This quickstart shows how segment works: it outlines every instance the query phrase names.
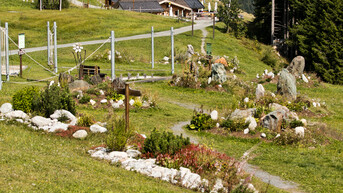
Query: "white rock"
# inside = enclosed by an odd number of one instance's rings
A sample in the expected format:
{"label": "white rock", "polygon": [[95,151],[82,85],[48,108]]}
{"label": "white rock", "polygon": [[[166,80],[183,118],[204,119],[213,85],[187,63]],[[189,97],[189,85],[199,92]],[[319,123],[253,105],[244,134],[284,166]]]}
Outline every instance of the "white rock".
{"label": "white rock", "polygon": [[91,98],[89,102],[91,103],[92,107],[93,106],[96,104],[96,103],[97,102],[92,99]]}
{"label": "white rock", "polygon": [[318,102],[317,105],[319,107],[322,105]]}
{"label": "white rock", "polygon": [[58,130],[66,131],[67,130],[69,125],[61,122],[56,122],[54,123],[50,126],[48,126],[40,127],[44,130],[48,130],[48,132],[56,132]]}
{"label": "white rock", "polygon": [[50,81],[49,85],[49,89],[54,83],[53,79],[52,81]]}
{"label": "white rock", "polygon": [[215,110],[213,110],[210,115],[212,120],[217,120],[218,118],[218,112]]}
{"label": "white rock", "polygon": [[147,138],[148,137],[144,134],[140,134],[143,138]]}
{"label": "white rock", "polygon": [[278,134],[275,136],[275,139],[280,137],[282,135]]}
{"label": "white rock", "polygon": [[302,138],[304,137],[305,132],[305,128],[303,127],[296,127],[295,130],[295,134]]}
{"label": "white rock", "polygon": [[5,103],[1,105],[0,109],[0,113],[5,114],[10,112],[13,111],[13,108],[11,103]]}
{"label": "white rock", "polygon": [[77,118],[70,112],[66,110],[62,109],[63,110],[57,110],[53,113],[55,114],[50,115],[50,118],[53,119],[57,119],[63,116],[67,117],[70,121],[69,125],[75,125],[77,122]]}
{"label": "white rock", "polygon": [[216,127],[219,128],[220,126],[220,124],[218,123],[216,123]]}
{"label": "white rock", "polygon": [[131,158],[135,158],[139,156],[140,154],[141,156],[141,152],[137,150],[130,149],[129,148],[126,152],[129,157]]}
{"label": "white rock", "polygon": [[266,138],[266,134],[265,133],[261,133],[261,137],[264,138]]}
{"label": "white rock", "polygon": [[5,117],[10,119],[14,119],[19,118],[19,119],[28,120],[29,118],[29,116],[24,112],[20,110],[14,110],[16,111],[12,111],[5,114]]}
{"label": "white rock", "polygon": [[277,96],[273,93],[271,93],[271,96],[274,98]]}
{"label": "white rock", "polygon": [[244,103],[248,103],[249,102],[249,98],[247,96],[244,100]]}
{"label": "white rock", "polygon": [[108,102],[107,99],[103,99],[99,102],[101,103],[104,104],[102,103],[107,103]]}
{"label": "white rock", "polygon": [[120,108],[120,104],[119,103],[115,103],[115,101],[112,105],[112,107],[116,109]]}
{"label": "white rock", "polygon": [[256,93],[256,100],[258,100],[262,98],[264,96],[265,90],[262,84],[258,84],[256,90],[255,95]]}
{"label": "white rock", "polygon": [[106,128],[101,126],[97,124],[94,124],[90,126],[90,129],[92,133],[102,133],[107,132],[107,129]]}
{"label": "white rock", "polygon": [[100,95],[105,95],[105,94],[103,90],[101,90],[99,91]]}
{"label": "white rock", "polygon": [[248,134],[249,132],[249,128],[245,128],[247,129],[244,129],[244,134]]}
{"label": "white rock", "polygon": [[48,126],[50,125],[52,121],[51,119],[40,116],[36,116],[32,118],[31,121],[32,124],[37,126],[38,127]]}
{"label": "white rock", "polygon": [[217,86],[220,88],[222,88],[222,85],[220,84]]}
{"label": "white rock", "polygon": [[235,75],[233,75],[233,80],[236,80],[237,78],[237,76]]}
{"label": "white rock", "polygon": [[125,160],[129,158],[128,154],[126,152],[116,151],[112,151],[114,152],[110,152],[108,155],[110,159],[114,159],[115,158]]}
{"label": "white rock", "polygon": [[316,107],[317,105],[317,103],[315,102],[313,102],[313,107]]}
{"label": "white rock", "polygon": [[21,119],[16,119],[16,121],[20,123],[24,123],[25,122]]}
{"label": "white rock", "polygon": [[132,106],[134,104],[134,100],[132,98],[129,102],[130,105]]}
{"label": "white rock", "polygon": [[303,73],[302,76],[302,80],[306,83],[308,83],[309,82],[305,75]]}
{"label": "white rock", "polygon": [[211,191],[211,193],[222,191],[224,188],[223,184],[221,179],[218,178],[216,181],[215,185],[214,186]]}
{"label": "white rock", "polygon": [[273,79],[275,75],[274,74],[273,72],[269,72],[268,74],[265,74],[272,79]]}
{"label": "white rock", "polygon": [[87,137],[87,132],[84,130],[79,130],[77,131],[73,134],[74,139],[75,138],[82,139],[86,137]]}
{"label": "white rock", "polygon": [[257,80],[258,79],[260,78],[258,73],[256,76]]}
{"label": "white rock", "polygon": [[210,84],[212,80],[212,78],[210,76],[208,79],[208,84]]}
{"label": "white rock", "polygon": [[123,100],[119,100],[117,103],[120,105],[123,105],[124,103],[124,101]]}
{"label": "white rock", "polygon": [[169,61],[169,57],[166,56],[162,59],[165,61]]}
{"label": "white rock", "polygon": [[266,75],[268,74],[268,70],[266,68],[264,71],[265,76]]}
{"label": "white rock", "polygon": [[79,93],[77,96],[77,99],[81,99],[83,96],[83,92],[80,90],[75,91]]}
{"label": "white rock", "polygon": [[253,184],[249,183],[248,182],[247,189],[255,193],[259,193],[258,192],[254,186]]}
{"label": "white rock", "polygon": [[304,119],[299,120],[302,122],[305,127],[307,126],[307,121],[308,120]]}
{"label": "white rock", "polygon": [[248,128],[253,131],[254,131],[257,126],[257,123],[254,117],[250,116],[246,118],[245,123],[248,123],[249,121],[249,125]]}
{"label": "white rock", "polygon": [[229,71],[230,73],[234,73],[234,69],[230,69]]}

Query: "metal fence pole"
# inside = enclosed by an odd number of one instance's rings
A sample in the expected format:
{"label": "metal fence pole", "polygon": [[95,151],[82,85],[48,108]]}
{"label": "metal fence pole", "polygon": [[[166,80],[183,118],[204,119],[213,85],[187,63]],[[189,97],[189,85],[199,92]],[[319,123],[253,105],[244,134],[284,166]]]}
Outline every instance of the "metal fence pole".
{"label": "metal fence pole", "polygon": [[9,41],[8,28],[8,24],[6,21],[5,26],[5,48],[6,64],[6,81],[9,81]]}
{"label": "metal fence pole", "polygon": [[174,38],[173,31],[173,27],[171,27],[171,65],[172,63],[171,69],[171,73],[174,74]]}
{"label": "metal fence pole", "polygon": [[55,67],[54,72],[57,73],[58,71],[57,55],[57,26],[55,21],[54,24],[54,63]]}
{"label": "metal fence pole", "polygon": [[114,31],[111,31],[111,80],[113,81],[115,78],[115,36]]}
{"label": "metal fence pole", "polygon": [[50,65],[50,24],[48,20],[47,22],[47,57],[48,65]]}
{"label": "metal fence pole", "polygon": [[154,68],[154,29],[152,25],[151,30],[151,47],[152,51],[151,60],[152,68]]}

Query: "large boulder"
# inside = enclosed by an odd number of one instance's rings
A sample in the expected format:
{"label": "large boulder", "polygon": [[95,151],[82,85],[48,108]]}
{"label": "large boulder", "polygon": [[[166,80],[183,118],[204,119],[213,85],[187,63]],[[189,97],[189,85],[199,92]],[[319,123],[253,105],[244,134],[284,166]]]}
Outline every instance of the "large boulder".
{"label": "large boulder", "polygon": [[301,138],[304,138],[305,130],[305,128],[303,127],[296,127],[295,130],[295,134]]}
{"label": "large boulder", "polygon": [[300,56],[296,56],[291,62],[289,66],[288,65],[287,70],[297,78],[300,77],[303,73],[305,66],[305,61],[304,57]]}
{"label": "large boulder", "polygon": [[234,120],[241,119],[245,119],[249,117],[253,117],[254,116],[256,112],[256,108],[249,108],[251,109],[247,109],[243,110],[237,109],[231,114],[230,119]]}
{"label": "large boulder", "polygon": [[5,114],[10,112],[13,111],[13,108],[11,103],[5,103],[1,105],[0,109],[0,113]]}
{"label": "large boulder", "polygon": [[32,118],[31,121],[32,124],[40,128],[40,127],[49,126],[52,122],[52,120],[51,119],[40,116],[36,116]]}
{"label": "large boulder", "polygon": [[227,81],[227,77],[225,68],[223,64],[219,63],[216,63],[212,65],[212,70],[211,77],[212,75],[212,80],[217,81],[221,83],[223,83]]}
{"label": "large boulder", "polygon": [[65,83],[69,83],[74,82],[74,79],[72,75],[65,73],[60,73],[59,76],[59,82],[63,84]]}
{"label": "large boulder", "polygon": [[290,100],[295,100],[297,96],[296,84],[296,80],[294,76],[290,73],[289,73],[287,69],[283,69],[280,74],[279,79],[277,85],[277,92],[282,95],[286,97]]}
{"label": "large boulder", "polygon": [[12,111],[5,114],[5,117],[11,119],[19,119],[28,120],[29,118],[29,116],[24,112],[20,110],[14,110],[16,111]]}
{"label": "large boulder", "polygon": [[286,111],[285,111],[281,109],[279,110],[277,110],[270,113],[265,116],[262,121],[262,126],[269,129],[273,131],[280,131],[281,129],[282,123],[284,119],[286,116]]}
{"label": "large boulder", "polygon": [[69,84],[69,88],[71,92],[79,90],[88,90],[90,88],[90,84],[87,82],[83,80],[75,80],[75,81]]}
{"label": "large boulder", "polygon": [[75,125],[77,122],[77,118],[70,112],[66,110],[62,109],[63,110],[57,110],[51,115],[50,116],[51,119],[58,119],[64,116],[64,117],[69,118],[67,119],[71,122],[68,124],[73,125]]}
{"label": "large boulder", "polygon": [[262,84],[258,84],[256,90],[255,95],[256,93],[256,100],[258,100],[264,97],[265,91],[265,90]]}

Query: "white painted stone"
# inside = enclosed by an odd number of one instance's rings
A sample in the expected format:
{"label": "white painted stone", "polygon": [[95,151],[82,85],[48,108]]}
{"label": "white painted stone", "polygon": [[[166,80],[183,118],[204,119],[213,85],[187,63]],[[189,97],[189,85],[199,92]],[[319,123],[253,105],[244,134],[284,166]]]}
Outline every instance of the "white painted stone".
{"label": "white painted stone", "polygon": [[29,118],[29,116],[24,112],[20,110],[14,110],[16,111],[11,111],[5,114],[5,117],[10,119],[14,119],[19,118],[19,119],[28,120]]}
{"label": "white painted stone", "polygon": [[0,109],[0,113],[5,114],[10,112],[13,111],[13,108],[11,103],[5,103],[1,105]]}
{"label": "white painted stone", "polygon": [[277,96],[273,93],[271,93],[271,96],[274,98]]}
{"label": "white painted stone", "polygon": [[37,126],[38,127],[49,126],[51,124],[52,120],[50,118],[46,118],[41,116],[36,116],[32,118],[31,121],[32,124]]}
{"label": "white painted stone", "polygon": [[244,129],[244,134],[248,134],[249,132],[249,128],[245,128],[247,129]]}
{"label": "white painted stone", "polygon": [[278,134],[274,137],[277,138],[281,137],[280,136],[280,134]]}
{"label": "white painted stone", "polygon": [[115,101],[112,105],[113,108],[116,109],[120,108],[120,104],[119,103],[115,103]]}
{"label": "white painted stone", "polygon": [[273,79],[275,75],[274,74],[273,72],[268,72],[270,73],[265,74],[272,79]]}
{"label": "white painted stone", "polygon": [[90,99],[90,102],[93,107],[96,103],[97,102],[92,99]]}
{"label": "white painted stone", "polygon": [[20,123],[24,123],[25,122],[21,119],[16,119],[16,121]]}
{"label": "white painted stone", "polygon": [[234,73],[234,69],[230,69],[229,71],[230,73]]}
{"label": "white painted stone", "polygon": [[120,105],[123,105],[124,103],[124,101],[123,100],[119,100],[117,103]]}
{"label": "white painted stone", "polygon": [[144,134],[142,134],[140,135],[144,138],[146,138],[148,137]]}
{"label": "white painted stone", "polygon": [[164,61],[169,61],[169,57],[166,56],[164,57],[163,58]]}
{"label": "white painted stone", "polygon": [[74,139],[75,138],[82,139],[86,137],[87,137],[87,132],[84,130],[79,130],[77,131],[73,134]]}
{"label": "white painted stone", "polygon": [[258,192],[254,186],[253,184],[249,183],[248,182],[247,189],[253,192],[254,193],[258,193]]}
{"label": "white painted stone", "polygon": [[305,128],[303,127],[296,127],[295,130],[295,134],[302,138],[304,137],[305,132]]}
{"label": "white painted stone", "polygon": [[77,122],[77,118],[70,112],[66,110],[62,109],[63,110],[57,110],[53,113],[55,114],[50,115],[50,118],[53,119],[57,119],[63,116],[67,117],[70,121],[69,125],[75,125]]}
{"label": "white painted stone", "polygon": [[107,99],[103,99],[99,102],[103,104],[108,102]]}
{"label": "white painted stone", "polygon": [[314,108],[315,107],[317,106],[317,103],[315,102],[312,103]]}
{"label": "white painted stone", "polygon": [[132,98],[129,102],[130,105],[132,106],[134,104],[134,100]]}
{"label": "white painted stone", "polygon": [[213,193],[221,191],[226,192],[222,190],[224,190],[224,187],[221,179],[218,178],[216,181],[216,182],[211,191],[211,193]]}
{"label": "white painted stone", "polygon": [[303,73],[302,76],[302,80],[306,83],[308,83],[309,82],[305,75]]}
{"label": "white painted stone", "polygon": [[268,74],[268,70],[266,68],[264,71],[265,76],[266,75]]}
{"label": "white painted stone", "polygon": [[48,132],[56,132],[58,130],[66,131],[67,130],[69,125],[61,122],[55,122],[57,123],[53,123],[53,125],[49,126],[44,126],[43,128],[44,130],[48,130]]}
{"label": "white painted stone", "polygon": [[307,121],[308,120],[304,119],[299,120],[302,122],[305,127],[307,126]]}
{"label": "white painted stone", "polygon": [[103,90],[101,90],[99,91],[100,95],[105,95],[105,94]]}
{"label": "white painted stone", "polygon": [[260,78],[258,73],[256,76],[257,80],[258,79]]}
{"label": "white painted stone", "polygon": [[322,105],[318,102],[317,105],[319,107]]}
{"label": "white painted stone", "polygon": [[107,129],[106,128],[101,126],[97,124],[94,124],[90,126],[90,129],[92,133],[102,133],[107,132]]}
{"label": "white painted stone", "polygon": [[244,100],[244,103],[248,103],[249,102],[249,98],[247,96]]}
{"label": "white painted stone", "polygon": [[212,78],[210,76],[208,79],[208,84],[210,84],[212,80]]}
{"label": "white painted stone", "polygon": [[218,118],[218,112],[215,110],[213,110],[210,115],[212,120],[217,120]]}
{"label": "white painted stone", "polygon": [[125,159],[129,158],[128,154],[125,152],[118,151],[114,151],[112,152],[111,152],[107,155],[112,159],[117,158],[121,159]]}
{"label": "white painted stone", "polygon": [[266,134],[265,133],[261,133],[261,137],[264,138],[266,138]]}
{"label": "white painted stone", "polygon": [[219,128],[220,126],[220,124],[218,123],[216,123],[216,127]]}

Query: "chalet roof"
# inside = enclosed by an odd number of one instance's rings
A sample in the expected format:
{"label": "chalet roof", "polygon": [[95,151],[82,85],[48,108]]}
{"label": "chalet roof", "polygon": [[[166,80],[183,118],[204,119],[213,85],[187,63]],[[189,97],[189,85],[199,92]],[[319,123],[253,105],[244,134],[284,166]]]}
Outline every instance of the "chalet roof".
{"label": "chalet roof", "polygon": [[[119,7],[123,9],[124,10],[128,10],[140,12],[145,12],[154,13],[163,12],[164,10],[160,5],[157,0],[135,0],[133,5],[133,0],[119,0],[117,3],[117,7]],[[134,10],[133,8],[134,6]]]}
{"label": "chalet roof", "polygon": [[193,9],[201,9],[205,8],[199,0],[182,0],[185,1],[188,6]]}

